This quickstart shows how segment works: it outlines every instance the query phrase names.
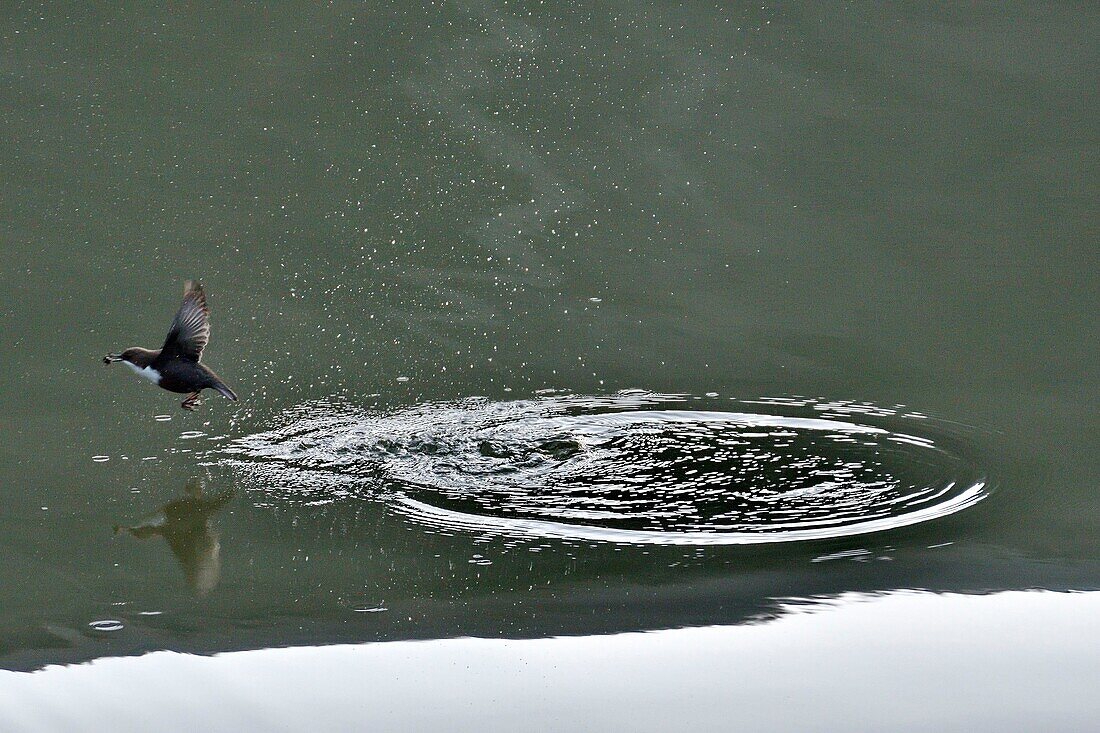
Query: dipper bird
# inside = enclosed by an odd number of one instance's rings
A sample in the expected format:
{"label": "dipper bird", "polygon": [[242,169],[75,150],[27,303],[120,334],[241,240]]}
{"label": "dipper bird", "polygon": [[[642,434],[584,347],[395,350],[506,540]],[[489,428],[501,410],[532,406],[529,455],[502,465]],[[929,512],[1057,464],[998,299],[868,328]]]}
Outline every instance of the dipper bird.
{"label": "dipper bird", "polygon": [[133,346],[120,353],[109,353],[102,359],[105,364],[121,361],[137,373],[164,389],[178,393],[188,393],[188,397],[180,404],[183,409],[192,410],[200,403],[200,392],[206,388],[214,389],[227,398],[235,401],[239,398],[215,373],[200,362],[202,352],[210,339],[209,311],[202,285],[188,280],[184,285],[184,299],[174,319],[162,348],[156,351]]}

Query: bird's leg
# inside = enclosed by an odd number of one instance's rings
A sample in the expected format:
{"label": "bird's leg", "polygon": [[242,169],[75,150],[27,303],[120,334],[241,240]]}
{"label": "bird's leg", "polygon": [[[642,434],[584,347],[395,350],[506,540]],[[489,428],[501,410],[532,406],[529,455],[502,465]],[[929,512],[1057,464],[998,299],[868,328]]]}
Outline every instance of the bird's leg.
{"label": "bird's leg", "polygon": [[192,392],[181,404],[182,408],[189,411],[193,411],[197,405],[201,403],[200,392]]}

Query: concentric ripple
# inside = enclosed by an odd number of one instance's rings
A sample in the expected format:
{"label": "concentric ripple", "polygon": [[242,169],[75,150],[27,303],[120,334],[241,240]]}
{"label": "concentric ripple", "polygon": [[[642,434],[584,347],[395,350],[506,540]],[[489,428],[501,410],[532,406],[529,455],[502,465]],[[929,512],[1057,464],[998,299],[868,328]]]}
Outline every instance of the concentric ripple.
{"label": "concentric ripple", "polygon": [[256,486],[300,494],[302,499],[318,503],[365,492],[419,522],[455,530],[559,538],[671,544],[741,544],[827,538],[891,529],[941,517],[969,507],[987,495],[987,481],[955,439],[933,433],[923,416],[872,406],[802,400],[724,401],[634,392],[602,397],[551,396],[511,402],[476,400],[422,406],[387,414],[374,414],[323,404],[301,407],[284,428],[238,440],[229,449],[227,459],[253,476]]}

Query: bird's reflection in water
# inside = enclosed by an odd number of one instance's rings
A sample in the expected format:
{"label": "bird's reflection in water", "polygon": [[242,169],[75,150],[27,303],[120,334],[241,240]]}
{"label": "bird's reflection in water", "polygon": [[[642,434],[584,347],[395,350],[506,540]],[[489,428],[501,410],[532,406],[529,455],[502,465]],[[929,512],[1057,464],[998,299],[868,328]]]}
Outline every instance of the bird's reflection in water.
{"label": "bird's reflection in water", "polygon": [[232,489],[213,495],[204,495],[201,482],[193,478],[185,487],[183,496],[170,501],[161,509],[134,526],[114,526],[115,534],[126,532],[139,539],[160,536],[164,538],[183,569],[188,585],[200,596],[209,593],[218,583],[221,570],[219,537],[211,518],[234,496]]}

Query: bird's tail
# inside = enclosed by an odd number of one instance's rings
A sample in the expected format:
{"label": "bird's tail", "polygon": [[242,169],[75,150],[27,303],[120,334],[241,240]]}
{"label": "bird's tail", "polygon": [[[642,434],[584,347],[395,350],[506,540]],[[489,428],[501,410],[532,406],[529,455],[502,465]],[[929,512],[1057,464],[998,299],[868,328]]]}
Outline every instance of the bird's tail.
{"label": "bird's tail", "polygon": [[233,401],[238,401],[238,397],[236,393],[223,382],[219,380],[210,386],[225,397]]}

